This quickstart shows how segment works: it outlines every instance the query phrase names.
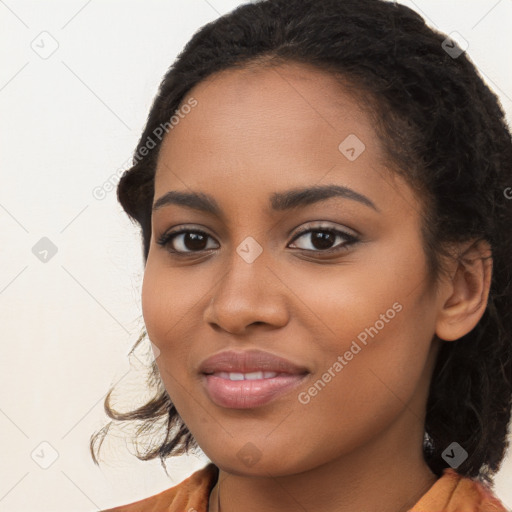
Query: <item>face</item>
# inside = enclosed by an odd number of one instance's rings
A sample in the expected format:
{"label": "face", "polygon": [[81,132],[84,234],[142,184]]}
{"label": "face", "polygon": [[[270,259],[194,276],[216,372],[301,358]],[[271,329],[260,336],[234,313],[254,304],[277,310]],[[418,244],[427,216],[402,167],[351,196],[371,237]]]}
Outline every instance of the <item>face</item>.
{"label": "face", "polygon": [[[411,189],[392,170],[385,167],[383,149],[366,115],[331,76],[306,66],[289,63],[276,68],[224,71],[194,87],[182,104],[194,97],[194,104],[167,135],[161,148],[156,174],[151,243],[143,280],[142,305],[148,336],[159,351],[157,363],[166,388],[182,419],[206,455],[220,467],[236,473],[280,475],[303,471],[355,452],[393,432],[396,437],[414,431],[422,439],[422,418],[436,348],[432,343],[439,302],[429,283],[421,235],[421,204]],[[257,349],[285,359],[295,367],[276,375],[230,376],[218,368],[207,378],[203,361],[226,350],[242,354]],[[170,191],[208,196],[210,209],[177,200]],[[320,194],[294,192],[313,187],[332,187]],[[274,368],[267,360],[255,358],[268,369]]]}

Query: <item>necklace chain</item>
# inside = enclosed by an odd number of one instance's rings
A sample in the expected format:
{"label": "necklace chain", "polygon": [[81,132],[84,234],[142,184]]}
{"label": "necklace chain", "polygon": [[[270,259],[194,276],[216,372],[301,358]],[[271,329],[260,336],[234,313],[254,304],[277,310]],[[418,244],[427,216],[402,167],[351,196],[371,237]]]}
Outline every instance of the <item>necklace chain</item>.
{"label": "necklace chain", "polygon": [[217,491],[218,498],[217,503],[217,512],[221,512],[220,503],[220,477],[218,483],[219,483]]}

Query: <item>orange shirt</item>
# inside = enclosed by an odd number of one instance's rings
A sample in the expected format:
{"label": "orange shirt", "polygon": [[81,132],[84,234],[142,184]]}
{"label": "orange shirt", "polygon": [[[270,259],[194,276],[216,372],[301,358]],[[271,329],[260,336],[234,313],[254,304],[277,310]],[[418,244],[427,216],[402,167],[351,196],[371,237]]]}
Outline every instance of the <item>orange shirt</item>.
{"label": "orange shirt", "polygon": [[[485,487],[477,481],[459,475],[455,470],[448,468],[426,493],[408,512],[508,512],[497,498]],[[103,512],[207,512],[210,493],[217,481],[218,475],[218,469],[212,462],[201,468],[179,484],[158,494],[130,504],[102,511]]]}

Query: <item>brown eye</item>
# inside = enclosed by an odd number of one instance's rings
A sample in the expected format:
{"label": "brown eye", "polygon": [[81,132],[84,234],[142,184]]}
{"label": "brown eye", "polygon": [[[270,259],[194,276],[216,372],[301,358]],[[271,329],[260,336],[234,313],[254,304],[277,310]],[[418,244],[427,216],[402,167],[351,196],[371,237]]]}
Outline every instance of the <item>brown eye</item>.
{"label": "brown eye", "polygon": [[[351,245],[359,241],[357,237],[344,231],[330,227],[320,227],[304,229],[294,238],[292,242],[302,239],[309,242],[298,248],[309,252],[328,253],[334,253],[338,251],[346,250]],[[168,232],[161,236],[157,242],[160,246],[164,247],[170,252],[177,255],[184,255],[196,253],[218,248],[218,245],[209,246],[208,242],[214,240],[210,235],[201,230],[181,229],[180,230]]]}
{"label": "brown eye", "polygon": [[181,253],[192,253],[215,248],[215,247],[207,247],[208,239],[211,239],[210,235],[200,230],[189,230],[184,229],[164,234],[158,241],[158,244],[166,248],[171,252],[180,254]]}
{"label": "brown eye", "polygon": [[[302,238],[310,243],[303,244],[310,247],[298,247],[304,250],[316,252],[334,252],[345,249],[349,246],[357,242],[358,240],[355,236],[337,229],[329,227],[318,227],[304,230],[297,236],[292,240],[294,241]],[[337,239],[341,240],[341,242],[334,245]]]}

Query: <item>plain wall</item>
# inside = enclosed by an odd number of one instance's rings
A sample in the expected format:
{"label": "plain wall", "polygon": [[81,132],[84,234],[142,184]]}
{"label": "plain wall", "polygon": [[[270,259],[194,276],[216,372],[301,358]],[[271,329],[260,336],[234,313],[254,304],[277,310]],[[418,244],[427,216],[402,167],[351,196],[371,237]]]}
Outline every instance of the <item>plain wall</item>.
{"label": "plain wall", "polygon": [[[0,311],[2,327],[0,387],[0,511],[60,512],[97,510],[141,499],[178,483],[208,460],[201,455],[168,460],[169,479],[157,461],[140,462],[130,452],[121,436],[109,441],[108,462],[96,467],[89,456],[89,435],[104,424],[103,399],[110,386],[118,380],[131,378],[128,354],[142,327],[140,296],[143,267],[139,233],[117,204],[115,191],[108,191],[100,200],[92,193],[128,165],[162,75],[197,29],[243,2],[235,0],[63,1],[7,0],[0,2],[0,111],[1,115],[0,260]],[[510,121],[512,113],[512,73],[510,63],[512,44],[512,2],[508,0],[418,0],[402,2],[423,14],[431,24],[448,33],[457,30],[469,43],[468,52],[500,99]],[[512,508],[512,461],[509,456],[497,478],[495,492]],[[40,260],[32,250],[39,252],[49,250],[46,263]]]}

